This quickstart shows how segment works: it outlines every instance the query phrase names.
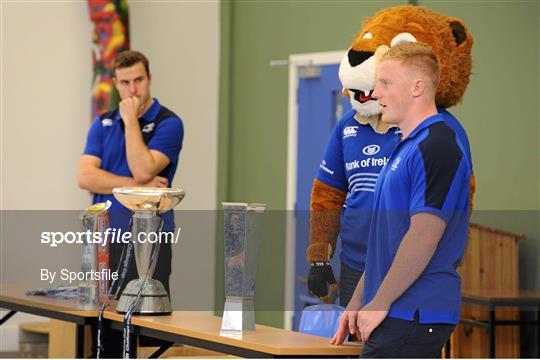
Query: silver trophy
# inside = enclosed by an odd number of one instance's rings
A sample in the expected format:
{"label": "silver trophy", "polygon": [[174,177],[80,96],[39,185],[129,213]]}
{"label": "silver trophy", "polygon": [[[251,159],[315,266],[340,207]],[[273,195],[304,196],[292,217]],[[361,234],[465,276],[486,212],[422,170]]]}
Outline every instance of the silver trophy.
{"label": "silver trophy", "polygon": [[255,295],[255,285],[258,251],[260,239],[260,227],[263,214],[267,204],[227,203],[222,203],[224,210],[225,291],[226,298],[220,334],[225,335],[240,334],[246,331],[255,331],[254,299]]}
{"label": "silver trophy", "polygon": [[[85,273],[91,272],[94,273],[108,269],[108,245],[104,238],[105,232],[109,227],[108,209],[110,208],[112,202],[108,201],[104,203],[97,203],[87,208],[79,217],[85,232],[90,232],[90,237],[97,232],[103,240],[99,245],[88,240],[82,244],[81,271]],[[78,286],[79,298],[81,303],[91,307],[96,306],[107,296],[108,288],[108,283],[107,279],[103,279],[98,282],[97,280],[89,280],[81,282]]]}
{"label": "silver trophy", "polygon": [[[162,283],[158,280],[152,278],[159,253],[159,241],[138,241],[140,233],[147,235],[151,233],[158,234],[160,230],[163,215],[181,202],[185,195],[184,191],[180,189],[137,187],[113,188],[113,193],[116,199],[123,205],[134,212],[132,218],[131,238],[134,243],[134,252],[139,279],[132,280],[128,283],[119,300],[116,310],[120,313],[127,313],[140,292],[140,299],[134,311],[135,314],[170,314],[172,311],[168,295]],[[151,264],[151,254],[155,252],[154,259]]]}

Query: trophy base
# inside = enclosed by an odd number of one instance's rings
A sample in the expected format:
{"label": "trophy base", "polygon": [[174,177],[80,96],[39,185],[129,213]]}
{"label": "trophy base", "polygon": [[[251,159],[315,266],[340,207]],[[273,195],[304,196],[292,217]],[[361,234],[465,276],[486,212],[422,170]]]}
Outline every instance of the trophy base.
{"label": "trophy base", "polygon": [[[133,314],[142,315],[167,315],[172,313],[170,302],[168,295],[160,281],[153,279],[147,279],[145,285]],[[123,292],[118,302],[116,309],[117,312],[123,314],[127,313],[137,297],[137,295],[142,286],[144,279],[137,279],[129,282]]]}
{"label": "trophy base", "polygon": [[225,303],[220,334],[221,335],[237,335],[242,334],[247,331],[255,331],[255,316],[253,298],[237,298],[227,297]]}
{"label": "trophy base", "polygon": [[97,283],[89,281],[82,282],[78,285],[78,289],[79,301],[80,305],[84,307],[93,308],[99,305],[98,287]]}

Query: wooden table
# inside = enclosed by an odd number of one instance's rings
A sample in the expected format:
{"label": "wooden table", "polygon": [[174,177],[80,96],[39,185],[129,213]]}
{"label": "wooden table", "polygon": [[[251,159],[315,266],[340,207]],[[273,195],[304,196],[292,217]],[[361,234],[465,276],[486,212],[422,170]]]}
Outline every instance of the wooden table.
{"label": "wooden table", "polygon": [[[329,339],[325,338],[256,324],[256,331],[237,336],[220,336],[221,318],[201,312],[185,311],[175,311],[169,316],[132,316],[132,330],[135,334],[148,336],[175,343],[183,344],[220,352],[243,357],[358,357],[361,351],[361,345],[357,343],[347,343],[341,346],[335,346],[329,345]],[[124,316],[113,311],[106,311],[103,318],[111,320],[111,328],[121,329]],[[168,347],[163,347],[155,356],[165,351]]]}
{"label": "wooden table", "polygon": [[[537,357],[540,357],[540,291],[497,291],[483,290],[477,291],[462,289],[462,299],[463,303],[477,304],[488,307],[489,316],[487,320],[465,319],[460,319],[461,323],[488,328],[488,345],[490,358],[495,358],[495,327],[501,325],[535,325],[537,338]],[[521,320],[496,320],[496,309],[501,307],[516,307],[520,310],[532,310],[536,312],[536,320],[531,321]]]}
{"label": "wooden table", "polygon": [[[256,332],[249,332],[241,336],[228,337],[220,335],[221,318],[201,312],[175,311],[171,316],[132,316],[132,329],[135,334],[149,336],[167,341],[171,344],[178,343],[244,357],[357,357],[361,351],[361,345],[357,343],[347,343],[338,347],[329,345],[329,339],[261,325],[256,325]],[[76,300],[60,299],[43,296],[27,296],[24,292],[35,287],[24,285],[0,284],[0,307],[11,310],[0,321],[0,326],[18,311],[70,322],[77,324],[76,355],[77,359],[84,357],[84,326],[94,324],[97,320],[98,308],[85,308]],[[109,325],[113,328],[121,330],[124,316],[112,310],[106,310],[103,318],[110,321]],[[164,347],[157,352],[161,353],[168,348]],[[114,310],[114,305],[109,308]]]}
{"label": "wooden table", "polygon": [[98,311],[97,307],[90,308],[82,306],[78,300],[53,298],[45,296],[27,296],[24,292],[37,287],[28,285],[14,284],[0,284],[0,307],[11,310],[0,320],[0,326],[18,311],[70,322],[76,324],[76,355],[78,359],[84,357],[84,326],[93,324],[97,321]]}

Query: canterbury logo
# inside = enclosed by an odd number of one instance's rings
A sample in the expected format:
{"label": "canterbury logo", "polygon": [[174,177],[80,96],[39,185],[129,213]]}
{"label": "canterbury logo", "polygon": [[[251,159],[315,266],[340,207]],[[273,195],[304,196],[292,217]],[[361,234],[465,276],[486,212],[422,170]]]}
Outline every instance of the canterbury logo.
{"label": "canterbury logo", "polygon": [[349,127],[345,127],[343,131],[343,138],[345,138],[355,136],[357,135],[357,132],[358,126],[347,126]]}
{"label": "canterbury logo", "polygon": [[107,127],[112,126],[113,122],[113,120],[109,118],[106,118],[101,121],[102,122],[102,126]]}

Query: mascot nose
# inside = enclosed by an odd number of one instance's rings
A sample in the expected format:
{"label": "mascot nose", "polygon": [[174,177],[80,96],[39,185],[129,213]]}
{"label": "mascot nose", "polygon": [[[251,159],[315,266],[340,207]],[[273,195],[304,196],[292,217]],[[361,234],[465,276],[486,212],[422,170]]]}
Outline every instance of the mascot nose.
{"label": "mascot nose", "polygon": [[369,51],[356,51],[352,49],[351,48],[348,52],[348,57],[349,63],[351,67],[354,67],[362,63],[369,58],[374,55],[374,53]]}

